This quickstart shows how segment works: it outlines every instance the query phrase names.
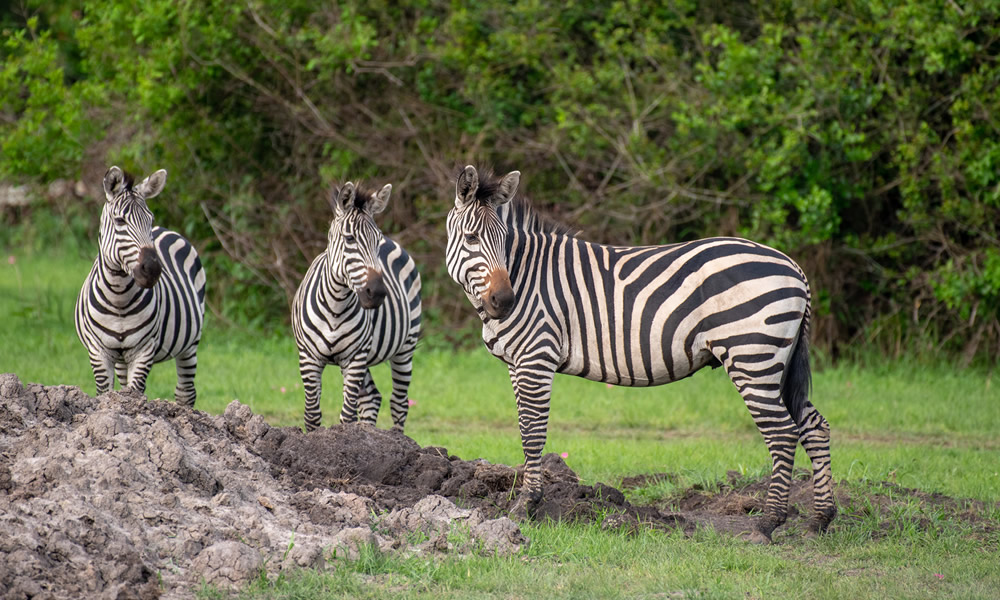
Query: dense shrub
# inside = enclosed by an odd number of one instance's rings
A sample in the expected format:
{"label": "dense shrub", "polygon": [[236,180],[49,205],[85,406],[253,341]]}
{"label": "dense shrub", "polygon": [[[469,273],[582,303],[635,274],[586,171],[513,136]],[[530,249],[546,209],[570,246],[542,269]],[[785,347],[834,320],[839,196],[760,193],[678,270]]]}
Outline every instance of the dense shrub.
{"label": "dense shrub", "polygon": [[447,280],[442,264],[443,217],[452,201],[455,169],[470,162],[523,171],[522,188],[544,211],[579,226],[594,240],[632,244],[665,243],[716,234],[742,235],[774,245],[800,261],[812,279],[818,310],[816,343],[836,353],[871,345],[893,352],[938,351],[994,360],[1000,349],[1000,121],[1000,4],[990,1],[746,2],[445,2],[430,0],[317,4],[295,0],[240,3],[155,0],[147,3],[90,2],[39,3],[33,17],[6,12],[0,92],[0,175],[39,182],[70,175],[96,182],[111,161],[142,171],[168,168],[170,193],[155,201],[158,218],[192,236],[214,264],[212,304],[230,319],[282,327],[289,299],[306,265],[324,244],[330,182],[361,178],[394,184],[394,200],[382,226],[413,251],[422,266],[430,322],[451,325],[473,317],[456,285]]}

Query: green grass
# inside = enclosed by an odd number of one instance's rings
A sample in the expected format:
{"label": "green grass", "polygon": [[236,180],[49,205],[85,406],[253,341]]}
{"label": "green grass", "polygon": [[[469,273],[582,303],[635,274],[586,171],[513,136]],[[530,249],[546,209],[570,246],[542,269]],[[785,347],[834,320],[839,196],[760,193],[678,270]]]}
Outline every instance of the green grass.
{"label": "green grass", "polygon": [[[923,505],[895,507],[898,526],[885,531],[885,516],[860,504],[846,507],[828,535],[813,540],[790,534],[773,547],[755,547],[706,531],[689,539],[674,533],[647,531],[632,535],[588,526],[529,524],[523,528],[533,542],[523,554],[509,558],[422,558],[374,555],[323,574],[306,571],[256,583],[244,594],[251,598],[376,597],[464,598],[595,597],[706,598],[766,597],[993,598],[1000,587],[1000,570],[996,566],[998,535],[971,531],[950,516]],[[834,477],[864,491],[883,481],[959,498],[1000,502],[1000,395],[992,371],[954,369],[948,364],[876,361],[871,365],[844,365],[814,373],[813,401],[832,424]],[[633,492],[633,500],[657,500],[696,483],[708,488],[735,469],[749,479],[767,474],[770,462],[764,444],[736,391],[721,371],[706,370],[673,385],[647,389],[614,388],[570,377],[556,377],[547,451],[568,453],[567,463],[589,483],[602,481],[617,485],[623,476],[664,472],[679,474],[677,479]],[[425,349],[417,352],[407,433],[421,445],[439,445],[462,457],[516,465],[523,461],[512,394],[505,367],[481,348],[459,353]],[[90,259],[15,255],[14,265],[7,264],[8,249],[0,255],[0,371],[17,373],[24,382],[78,385],[91,394],[95,389],[87,357],[72,328],[75,297],[90,265]],[[210,314],[199,353],[198,408],[216,414],[237,398],[273,424],[301,426],[303,401],[292,334],[270,338],[222,325]],[[335,423],[340,405],[340,370],[329,367],[324,378],[324,423]],[[175,381],[173,362],[153,368],[146,391],[149,396],[171,398]],[[381,390],[389,390],[389,370],[379,366],[374,373]],[[1000,530],[1000,506],[986,515]],[[941,527],[913,528],[917,516]],[[810,468],[800,449],[797,468]],[[387,406],[379,426],[388,427]]]}

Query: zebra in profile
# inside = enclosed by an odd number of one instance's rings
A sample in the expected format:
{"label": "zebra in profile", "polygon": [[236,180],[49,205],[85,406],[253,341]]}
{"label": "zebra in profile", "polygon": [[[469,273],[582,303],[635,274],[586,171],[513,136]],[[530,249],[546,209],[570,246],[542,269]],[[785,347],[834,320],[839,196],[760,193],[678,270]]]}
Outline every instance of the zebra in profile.
{"label": "zebra in profile", "polygon": [[814,492],[813,531],[824,531],[837,513],[832,494],[828,423],[807,399],[811,380],[808,348],[810,289],[801,268],[781,252],[740,238],[713,238],[662,246],[631,247],[590,244],[539,217],[522,199],[512,203],[521,175],[516,170],[500,178],[486,173],[481,181],[474,166],[467,166],[457,177],[455,204],[447,216],[447,271],[461,285],[483,322],[483,339],[490,352],[507,364],[517,403],[519,426],[525,458],[525,479],[514,510],[530,515],[543,495],[539,461],[545,442],[552,382],[556,371],[622,386],[651,386],[677,381],[705,366],[723,366],[743,399],[767,445],[772,461],[772,474],[764,513],[755,523],[752,541],[767,543],[773,530],[785,521],[796,444],[801,442],[812,461]]}
{"label": "zebra in profile", "polygon": [[114,165],[106,173],[103,183],[106,199],[100,219],[99,253],[76,302],[75,325],[78,336],[88,352],[98,395],[112,389],[116,375],[120,385],[145,394],[146,379],[153,364],[175,358],[177,374],[175,401],[193,407],[196,397],[194,382],[197,365],[197,347],[201,337],[204,313],[205,275],[198,255],[192,244],[176,232],[152,226],[153,216],[145,201],[158,195],[165,186],[166,170],[157,171],[135,186],[133,177]]}
{"label": "zebra in profile", "polygon": [[327,249],[313,260],[295,295],[292,307],[292,325],[298,348],[299,366],[305,393],[305,429],[313,431],[321,424],[320,402],[323,370],[327,364],[339,364],[343,377],[343,400],[340,423],[360,422],[374,425],[381,405],[381,396],[375,386],[369,367],[388,360],[391,368],[393,387],[390,405],[394,431],[403,432],[408,412],[408,392],[412,371],[412,359],[420,331],[422,307],[420,298],[421,280],[413,260],[399,244],[383,235],[372,218],[387,207],[392,185],[387,184],[376,194],[348,182],[332,196],[335,216],[329,229]]}

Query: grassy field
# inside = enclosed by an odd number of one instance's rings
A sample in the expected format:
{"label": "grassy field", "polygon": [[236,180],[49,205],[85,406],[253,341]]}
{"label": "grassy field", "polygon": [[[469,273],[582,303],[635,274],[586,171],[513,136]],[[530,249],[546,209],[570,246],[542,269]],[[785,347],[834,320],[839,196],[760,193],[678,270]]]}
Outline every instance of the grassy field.
{"label": "grassy field", "polygon": [[[993,531],[973,533],[951,516],[915,502],[899,510],[900,527],[886,529],[883,517],[864,505],[841,507],[842,515],[827,535],[815,540],[789,536],[771,547],[752,547],[732,538],[704,531],[691,538],[653,530],[633,536],[589,526],[530,524],[523,527],[533,543],[522,555],[511,558],[405,558],[373,554],[324,576],[306,571],[275,582],[262,581],[245,593],[250,597],[339,597],[514,598],[541,597],[758,598],[786,596],[800,598],[996,598],[1000,583],[997,555],[1000,538],[1000,391],[991,371],[955,371],[947,365],[880,361],[872,365],[844,365],[814,373],[813,401],[832,424],[835,479],[862,491],[881,481],[989,503],[984,516]],[[683,475],[672,483],[634,492],[634,501],[660,500],[694,483],[709,487],[733,469],[753,478],[770,470],[766,449],[737,393],[721,371],[703,371],[683,382],[652,389],[617,388],[568,377],[556,377],[547,451],[567,453],[567,463],[590,484],[601,480],[616,486],[623,476],[664,471]],[[5,250],[0,256],[0,372],[14,372],[27,382],[76,385],[93,394],[94,384],[88,361],[73,329],[73,304],[91,262],[84,258],[24,256]],[[523,460],[516,425],[515,408],[505,367],[480,348],[465,353],[417,352],[407,433],[421,445],[440,445],[463,457],[517,465]],[[211,316],[199,351],[198,408],[216,414],[236,398],[277,425],[301,425],[303,404],[292,333],[268,339],[221,325]],[[333,367],[324,375],[324,423],[334,423],[339,412],[340,374]],[[154,367],[146,393],[152,397],[172,397],[175,376],[172,362]],[[905,525],[916,515],[936,525],[916,530]],[[375,368],[379,388],[388,390],[388,370]],[[809,468],[800,448],[797,467]]]}

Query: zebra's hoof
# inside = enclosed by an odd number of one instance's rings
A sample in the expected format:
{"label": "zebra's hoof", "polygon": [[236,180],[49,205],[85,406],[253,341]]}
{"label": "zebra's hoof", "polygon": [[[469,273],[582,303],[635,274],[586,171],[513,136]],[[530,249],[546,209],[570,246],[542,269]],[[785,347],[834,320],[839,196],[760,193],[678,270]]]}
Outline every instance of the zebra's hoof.
{"label": "zebra's hoof", "polygon": [[826,532],[836,512],[834,508],[832,514],[825,513],[818,514],[811,519],[808,526],[809,531],[814,534],[822,534]]}
{"label": "zebra's hoof", "polygon": [[517,521],[524,521],[534,519],[536,510],[541,500],[542,495],[540,491],[535,493],[527,492],[521,492],[510,509],[510,519]]}

